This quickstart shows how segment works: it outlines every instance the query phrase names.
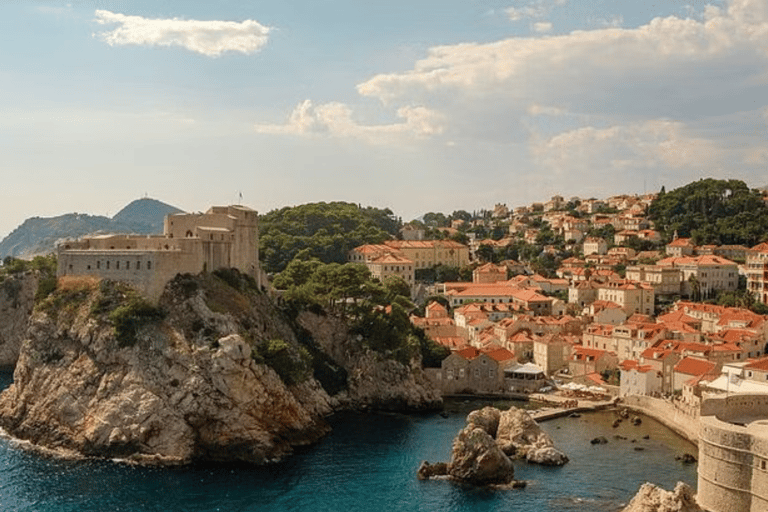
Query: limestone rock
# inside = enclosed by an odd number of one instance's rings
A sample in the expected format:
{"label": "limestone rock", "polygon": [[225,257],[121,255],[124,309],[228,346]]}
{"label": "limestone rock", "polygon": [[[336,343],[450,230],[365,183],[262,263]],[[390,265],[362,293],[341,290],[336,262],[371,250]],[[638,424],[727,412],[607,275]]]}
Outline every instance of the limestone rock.
{"label": "limestone rock", "polygon": [[444,462],[439,462],[431,465],[428,461],[423,461],[417,472],[417,478],[420,480],[425,480],[436,477],[440,476],[444,476],[448,475],[448,465]]}
{"label": "limestone rock", "polygon": [[506,484],[512,481],[514,477],[514,469],[511,461],[499,448],[492,437],[483,429],[471,424],[459,432],[453,443],[451,457],[448,467],[448,472],[450,476],[457,480],[478,485],[499,484]]}
{"label": "limestone rock", "polygon": [[568,462],[568,457],[563,453],[555,448],[552,439],[539,426],[525,410],[511,408],[500,414],[499,424],[496,438],[496,442],[503,452],[517,458],[524,458],[530,462],[552,465],[561,465]]}
{"label": "limestone rock", "polygon": [[430,383],[421,367],[420,361],[415,361],[410,365],[405,365],[362,347],[361,340],[355,338],[349,333],[346,325],[339,319],[329,315],[324,316],[302,311],[298,319],[301,326],[307,330],[323,349],[335,362],[346,370],[348,375],[348,391],[338,398],[354,408],[405,411],[434,410],[442,407],[442,399],[439,391]]}
{"label": "limestone rock", "polygon": [[[121,345],[115,338],[113,326],[92,314],[99,296],[93,289],[90,296],[54,311],[36,311],[21,350],[12,385],[0,395],[0,425],[11,434],[45,448],[96,457],[121,458],[154,464],[185,463],[195,460],[236,460],[259,463],[275,460],[291,453],[294,447],[315,442],[330,430],[323,417],[332,411],[331,399],[313,378],[289,388],[270,367],[253,362],[250,345],[234,330],[239,328],[231,317],[208,315],[195,300],[167,301],[168,319],[144,326],[137,332],[134,345]],[[264,329],[264,335],[290,340],[291,328],[275,323],[279,315],[264,305],[247,317],[252,329]],[[199,324],[218,339],[206,341],[189,332],[186,325]]]}
{"label": "limestone rock", "polygon": [[694,490],[685,483],[678,482],[675,487],[674,491],[667,491],[651,483],[646,483],[641,486],[639,491],[629,504],[622,512],[704,512],[702,508],[696,503]]}
{"label": "limestone rock", "polygon": [[22,274],[9,276],[0,284],[0,331],[0,368],[7,368],[12,369],[15,365],[28,328],[38,285],[38,276],[33,272],[26,272]]}
{"label": "limestone rock", "polygon": [[473,424],[483,429],[492,437],[496,437],[500,419],[501,411],[494,407],[488,406],[481,409],[470,412],[467,418],[467,424]]}

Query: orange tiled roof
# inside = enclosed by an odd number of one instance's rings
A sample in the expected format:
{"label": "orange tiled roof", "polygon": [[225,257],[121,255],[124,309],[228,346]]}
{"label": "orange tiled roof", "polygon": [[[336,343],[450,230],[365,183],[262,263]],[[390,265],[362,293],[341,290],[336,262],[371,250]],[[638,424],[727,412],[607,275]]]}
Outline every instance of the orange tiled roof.
{"label": "orange tiled roof", "polygon": [[709,361],[690,357],[686,357],[678,362],[674,368],[675,372],[681,373],[694,376],[698,376],[710,373],[712,373],[716,367],[716,363]]}
{"label": "orange tiled roof", "polygon": [[768,357],[765,357],[757,359],[751,361],[744,367],[747,368],[764,371],[768,371]]}

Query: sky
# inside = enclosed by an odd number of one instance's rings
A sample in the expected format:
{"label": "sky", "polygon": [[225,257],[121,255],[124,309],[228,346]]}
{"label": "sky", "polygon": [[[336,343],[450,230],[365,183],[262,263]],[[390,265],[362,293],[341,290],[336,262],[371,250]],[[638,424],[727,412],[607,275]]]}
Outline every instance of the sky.
{"label": "sky", "polygon": [[150,196],[188,211],[202,211],[215,204],[242,203],[263,213],[284,206],[339,200],[390,209],[407,221],[430,211],[479,210],[503,203],[511,207],[547,200],[555,194],[587,198],[668,190],[705,177],[742,179],[753,187],[768,186],[768,0],[414,0],[408,1],[264,0],[10,0],[0,3],[0,238],[30,217],[76,212],[112,216],[133,199]]}

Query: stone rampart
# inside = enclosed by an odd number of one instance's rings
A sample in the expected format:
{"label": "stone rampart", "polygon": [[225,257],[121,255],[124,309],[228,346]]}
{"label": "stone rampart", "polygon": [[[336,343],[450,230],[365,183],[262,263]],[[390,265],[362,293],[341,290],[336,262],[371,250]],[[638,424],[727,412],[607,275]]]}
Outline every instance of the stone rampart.
{"label": "stone rampart", "polygon": [[630,395],[622,398],[623,404],[631,409],[642,413],[655,419],[672,430],[693,443],[698,445],[700,423],[697,416],[690,411],[677,406],[673,403],[663,399],[648,396],[634,395]]}
{"label": "stone rampart", "polygon": [[712,512],[729,512],[734,511],[755,512],[768,510],[768,397],[761,395],[739,395],[721,398],[709,398],[703,401],[699,450],[698,479],[698,501],[702,507]]}

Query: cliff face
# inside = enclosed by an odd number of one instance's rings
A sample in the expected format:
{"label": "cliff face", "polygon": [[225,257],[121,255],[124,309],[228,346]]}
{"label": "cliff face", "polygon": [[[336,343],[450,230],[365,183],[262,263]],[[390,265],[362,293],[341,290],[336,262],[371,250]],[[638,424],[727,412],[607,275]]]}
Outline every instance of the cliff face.
{"label": "cliff face", "polygon": [[[440,398],[419,379],[421,372],[366,352],[348,352],[343,334],[322,331],[331,325],[313,322],[329,353],[343,355],[350,389],[330,398],[300,356],[303,350],[293,329],[266,296],[227,285],[225,281],[209,275],[202,277],[180,276],[169,285],[161,299],[159,311],[144,306],[123,287],[110,282],[80,281],[66,282],[33,313],[14,375],[14,383],[0,395],[0,426],[14,436],[43,447],[79,455],[129,459],[145,463],[185,463],[195,460],[237,460],[260,463],[276,460],[292,452],[295,446],[313,443],[330,431],[323,418],[336,408],[362,406],[417,409],[438,404]],[[278,340],[293,353],[287,367],[293,374],[258,354],[265,340]]]}
{"label": "cliff face", "polygon": [[[250,346],[238,331],[240,326],[230,315],[211,311],[202,289],[185,296],[165,296],[166,320],[145,322],[132,332],[134,338],[118,340],[114,326],[93,311],[109,307],[109,300],[96,284],[54,294],[49,308],[35,313],[15,371],[13,384],[0,397],[0,425],[13,435],[45,447],[88,455],[127,458],[143,462],[185,463],[196,459],[215,460],[240,460],[262,463],[292,452],[292,447],[313,442],[329,431],[321,416],[331,412],[331,400],[313,378],[289,388],[272,369],[253,360]],[[267,336],[289,335],[290,329],[274,321],[273,311],[266,309],[250,316],[251,321],[264,319],[258,327]],[[199,335],[190,334],[186,321],[199,327]]]}
{"label": "cliff face", "polygon": [[34,303],[34,299],[38,284],[38,277],[36,273],[24,272],[26,273],[9,276],[0,284],[0,329],[0,368],[6,368],[10,369],[14,367],[18,358],[21,346],[27,330]]}
{"label": "cliff face", "polygon": [[306,329],[329,356],[347,371],[349,389],[337,397],[350,407],[408,411],[434,409],[442,406],[442,399],[440,393],[429,382],[418,361],[409,366],[384,357],[376,352],[363,348],[360,340],[349,333],[345,324],[337,318],[317,315],[309,312],[302,312],[298,319],[301,326]]}

